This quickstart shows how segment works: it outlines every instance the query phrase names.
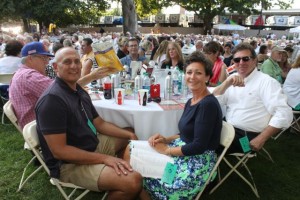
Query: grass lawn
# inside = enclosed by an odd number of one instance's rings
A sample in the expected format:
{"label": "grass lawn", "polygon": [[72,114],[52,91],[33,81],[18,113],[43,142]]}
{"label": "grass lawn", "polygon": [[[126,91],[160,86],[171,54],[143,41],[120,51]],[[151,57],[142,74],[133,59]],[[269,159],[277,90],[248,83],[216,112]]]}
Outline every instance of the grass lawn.
{"label": "grass lawn", "polygon": [[[251,170],[259,192],[260,196],[262,200],[298,200],[300,195],[300,133],[298,135],[286,132],[275,141],[271,139],[265,146],[273,158],[275,162],[274,164],[260,155],[248,161],[248,165]],[[16,192],[21,176],[24,167],[32,156],[29,151],[23,150],[24,141],[22,137],[14,127],[10,124],[1,125],[0,126],[0,153],[1,157],[0,162],[0,199],[6,200],[53,199],[63,199],[56,187],[50,184],[49,179],[44,171],[40,172],[29,181],[20,192]],[[233,174],[211,195],[205,195],[200,199],[207,200],[252,200],[256,198],[250,189],[237,175]],[[82,199],[90,200],[99,199],[99,193],[91,192]],[[31,166],[32,170],[36,167]]]}

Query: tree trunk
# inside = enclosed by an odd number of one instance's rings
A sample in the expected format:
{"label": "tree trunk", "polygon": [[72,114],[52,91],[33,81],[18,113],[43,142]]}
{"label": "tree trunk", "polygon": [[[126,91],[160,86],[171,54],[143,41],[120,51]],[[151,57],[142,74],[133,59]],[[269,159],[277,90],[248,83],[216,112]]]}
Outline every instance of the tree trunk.
{"label": "tree trunk", "polygon": [[24,23],[24,29],[23,27],[24,30],[22,31],[26,32],[30,32],[29,25],[27,19],[22,17],[23,25]]}
{"label": "tree trunk", "polygon": [[122,0],[122,4],[123,22],[123,32],[125,35],[128,31],[129,32],[133,35],[136,33],[137,29],[137,17],[135,7],[134,0]]}
{"label": "tree trunk", "polygon": [[212,22],[213,18],[206,16],[205,16],[203,20],[204,24],[204,28],[203,26],[204,30],[204,34],[211,34],[212,24]]}

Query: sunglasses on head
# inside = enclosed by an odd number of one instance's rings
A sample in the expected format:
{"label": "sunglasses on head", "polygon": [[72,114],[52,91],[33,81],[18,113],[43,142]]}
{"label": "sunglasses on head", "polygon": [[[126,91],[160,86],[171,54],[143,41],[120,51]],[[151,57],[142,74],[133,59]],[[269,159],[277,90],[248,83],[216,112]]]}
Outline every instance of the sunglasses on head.
{"label": "sunglasses on head", "polygon": [[243,62],[247,62],[253,57],[247,56],[243,57],[239,57],[233,58],[233,60],[235,63],[239,63],[241,59]]}

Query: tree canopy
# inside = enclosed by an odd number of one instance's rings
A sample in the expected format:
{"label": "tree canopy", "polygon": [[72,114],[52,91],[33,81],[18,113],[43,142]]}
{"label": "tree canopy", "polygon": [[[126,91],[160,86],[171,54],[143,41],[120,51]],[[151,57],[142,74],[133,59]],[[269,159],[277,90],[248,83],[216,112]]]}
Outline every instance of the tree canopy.
{"label": "tree canopy", "polygon": [[0,0],[0,22],[9,20],[7,19],[22,20],[26,31],[28,31],[29,23],[33,21],[38,22],[41,28],[43,24],[46,28],[50,23],[54,23],[60,26],[66,26],[72,24],[88,24],[92,23],[96,20],[101,16],[101,11],[105,10],[109,7],[107,1],[85,0]]}
{"label": "tree canopy", "polygon": [[[73,24],[93,24],[98,23],[98,18],[110,7],[108,6],[112,3],[107,0],[0,0],[0,22],[7,21],[8,19],[21,20],[24,22],[25,31],[27,31],[29,23],[33,21],[39,23],[40,27],[43,25],[47,27],[50,23],[54,23],[58,26],[65,26]],[[161,12],[162,7],[177,4],[189,11],[193,11],[197,15],[204,21],[204,29],[205,33],[210,31],[212,27],[212,21],[215,16],[225,14],[225,11],[229,12],[249,15],[259,13],[261,5],[264,9],[268,9],[274,5],[279,5],[282,9],[287,9],[294,0],[287,0],[289,1],[279,0],[275,2],[271,0],[188,0],[190,1],[182,0],[111,0],[113,1],[122,2],[122,6],[124,26],[123,25],[124,32],[128,31],[134,33],[137,28],[137,16],[142,17],[151,14],[156,14]]]}
{"label": "tree canopy", "polygon": [[177,4],[189,11],[194,11],[196,15],[198,15],[204,22],[204,32],[206,33],[211,31],[213,18],[218,15],[226,14],[225,13],[226,10],[232,13],[235,12],[240,14],[244,14],[249,15],[259,13],[259,6],[263,6],[264,9],[268,9],[275,5],[279,5],[282,9],[287,9],[294,0],[290,0],[287,2],[280,0],[274,3],[272,0],[228,0],[188,0],[190,1],[182,0],[172,0],[170,1],[166,0],[166,2],[172,2]]}

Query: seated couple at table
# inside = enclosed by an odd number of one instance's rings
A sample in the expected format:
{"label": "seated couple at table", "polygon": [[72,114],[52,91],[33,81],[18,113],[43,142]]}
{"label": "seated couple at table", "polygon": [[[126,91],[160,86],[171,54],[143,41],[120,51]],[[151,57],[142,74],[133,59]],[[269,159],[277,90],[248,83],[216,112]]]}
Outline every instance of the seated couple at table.
{"label": "seated couple at table", "polygon": [[[43,154],[52,176],[58,178],[63,181],[72,183],[94,191],[109,190],[108,199],[137,199],[139,195],[141,199],[151,198],[142,189],[142,177],[138,172],[134,171],[126,160],[122,159],[122,153],[129,140],[134,140],[138,138],[131,132],[104,121],[97,113],[88,95],[76,82],[80,77],[79,55],[69,48],[63,48],[56,57],[53,65],[58,76],[54,83],[45,91],[36,104],[36,111],[37,129]],[[164,196],[177,199],[174,195],[191,198],[195,196],[205,181],[202,176],[210,173],[216,160],[215,150],[219,143],[222,124],[222,115],[220,107],[214,96],[210,94],[206,87],[212,72],[212,64],[200,53],[196,53],[190,56],[190,62],[187,67],[187,76],[186,80],[194,96],[186,105],[184,113],[179,123],[181,134],[168,138],[159,135],[155,135],[149,139],[154,148],[163,153],[175,156],[179,175],[194,176],[193,181],[189,183],[189,179],[177,178],[173,185],[166,186],[170,190],[164,190],[165,185],[160,185],[159,180],[145,178],[145,188],[153,199],[160,199]],[[185,169],[188,165],[183,163],[189,163],[193,166],[203,165],[203,169],[196,166],[194,171]],[[170,150],[166,144],[162,143],[162,141],[170,143]],[[182,189],[182,182],[189,186]],[[119,157],[115,157],[116,152]]]}
{"label": "seated couple at table", "polygon": [[[109,191],[108,199],[136,199],[139,195],[140,199],[177,199],[181,198],[192,199],[202,189],[207,177],[215,164],[217,156],[215,152],[219,144],[222,125],[222,112],[216,98],[208,91],[207,86],[212,73],[212,64],[199,52],[192,53],[187,61],[185,81],[194,95],[185,105],[184,112],[178,124],[180,133],[167,138],[157,134],[149,138],[149,144],[160,153],[173,156],[175,165],[177,165],[176,176],[171,184],[161,183],[160,179],[146,178],[142,182],[142,176],[131,168],[129,164],[129,145],[123,160],[121,155],[129,140],[138,139],[132,132],[104,121],[97,113],[88,95],[76,82],[80,77],[79,55],[69,48],[63,48],[55,59],[54,67],[57,71],[58,77],[53,84],[44,93],[36,105],[37,129],[42,149],[46,163],[51,171],[51,176],[59,178],[64,181],[76,184],[94,191],[105,190]],[[250,51],[242,50],[234,54],[235,61],[239,61],[241,65],[255,64],[255,57],[250,57]],[[224,89],[224,85],[219,86],[222,90],[215,90],[214,92],[224,92],[235,81],[235,86],[243,86],[242,82],[235,79],[242,77],[238,77],[228,82],[223,82],[228,87]],[[260,137],[257,138],[252,147],[258,150],[262,147]],[[248,76],[255,68],[246,71],[245,67],[237,70],[242,74],[247,71]],[[251,62],[244,60],[244,56],[249,56]],[[278,102],[283,105],[284,100]],[[120,156],[115,158],[116,152]],[[289,122],[289,117],[285,120]]]}

